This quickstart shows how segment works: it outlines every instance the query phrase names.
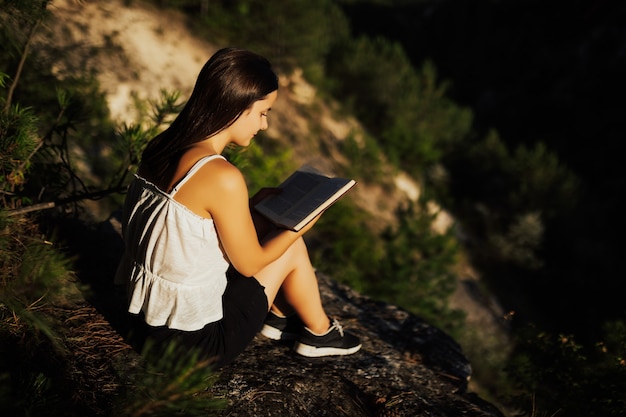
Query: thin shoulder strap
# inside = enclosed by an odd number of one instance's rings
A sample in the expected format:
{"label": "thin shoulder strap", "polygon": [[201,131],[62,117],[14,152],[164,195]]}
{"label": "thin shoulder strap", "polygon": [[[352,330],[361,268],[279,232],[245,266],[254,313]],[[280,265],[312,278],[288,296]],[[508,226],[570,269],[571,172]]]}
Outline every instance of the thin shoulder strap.
{"label": "thin shoulder strap", "polygon": [[216,158],[221,158],[225,160],[225,157],[219,154],[212,155],[206,156],[196,162],[192,167],[185,175],[172,189],[169,196],[173,197],[186,182],[201,168],[208,162]]}

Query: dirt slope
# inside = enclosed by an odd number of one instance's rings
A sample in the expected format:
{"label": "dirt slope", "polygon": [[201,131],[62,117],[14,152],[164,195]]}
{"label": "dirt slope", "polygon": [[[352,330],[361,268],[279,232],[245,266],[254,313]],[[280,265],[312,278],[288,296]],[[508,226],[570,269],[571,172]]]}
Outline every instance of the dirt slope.
{"label": "dirt slope", "polygon": [[[54,34],[56,43],[73,47],[83,53],[83,58],[76,61],[83,63],[85,69],[94,71],[106,95],[113,118],[121,122],[130,122],[134,121],[133,94],[142,99],[157,99],[161,89],[178,90],[185,96],[190,92],[200,68],[215,51],[216,47],[195,37],[187,27],[185,16],[176,12],[157,9],[150,5],[128,7],[118,0],[104,1],[54,0],[50,8],[55,17],[54,26],[49,28]],[[59,73],[73,69],[69,66],[58,68]]]}

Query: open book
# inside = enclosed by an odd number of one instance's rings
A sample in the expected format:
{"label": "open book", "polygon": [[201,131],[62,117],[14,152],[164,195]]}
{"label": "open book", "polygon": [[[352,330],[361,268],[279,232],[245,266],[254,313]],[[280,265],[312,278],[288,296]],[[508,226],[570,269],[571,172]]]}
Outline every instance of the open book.
{"label": "open book", "polygon": [[283,228],[295,231],[299,230],[336,201],[356,184],[355,180],[340,178],[332,178],[316,172],[311,172],[307,169],[301,168],[288,177],[279,187],[282,192],[265,198],[254,206],[257,211],[277,226]]}

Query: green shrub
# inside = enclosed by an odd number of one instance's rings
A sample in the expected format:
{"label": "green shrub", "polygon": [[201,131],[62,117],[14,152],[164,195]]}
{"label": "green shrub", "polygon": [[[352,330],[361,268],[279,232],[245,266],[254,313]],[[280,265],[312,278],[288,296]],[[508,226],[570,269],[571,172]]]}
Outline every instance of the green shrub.
{"label": "green shrub", "polygon": [[337,202],[323,215],[306,237],[310,244],[312,261],[316,268],[335,279],[348,285],[357,291],[366,292],[367,288],[367,281],[370,277],[367,271],[373,271],[378,269],[378,261],[382,257],[383,249],[380,241],[369,225],[370,217],[364,210],[359,208],[348,200],[344,199]]}
{"label": "green shrub", "polygon": [[31,157],[40,144],[40,140],[37,140],[37,119],[30,109],[11,106],[5,111],[0,114],[0,182],[1,186],[0,197],[4,208],[14,208],[28,201],[27,197],[19,198],[19,193],[22,189],[32,163]]}
{"label": "green shrub", "polygon": [[[243,173],[246,179],[247,185],[251,196],[264,187],[276,187],[291,174],[296,167],[291,157],[291,150],[286,150],[272,149],[269,146],[267,152],[257,142],[252,142],[248,147],[242,148],[231,146],[225,150],[224,155],[228,160],[239,168]],[[258,139],[262,141],[265,135],[259,134]]]}
{"label": "green shrub", "polygon": [[375,139],[368,135],[364,135],[361,140],[357,140],[353,134],[347,137],[341,142],[340,147],[342,153],[350,162],[346,169],[346,175],[352,178],[357,178],[364,181],[372,183],[377,183],[383,181],[383,167],[384,163],[382,159],[383,152],[381,147]]}
{"label": "green shrub", "polygon": [[342,100],[357,116],[377,139],[387,158],[418,178],[422,178],[425,169],[439,162],[447,152],[451,151],[457,143],[463,141],[471,132],[473,120],[472,112],[457,105],[447,97],[448,84],[439,82],[434,64],[426,62],[420,70],[415,70],[401,46],[382,38],[371,39],[362,37],[336,45],[327,63],[328,74],[333,78],[340,81],[335,84],[334,95]]}
{"label": "green shrub", "polygon": [[397,107],[397,100],[403,96],[406,92],[407,85],[413,76],[413,69],[400,45],[381,38],[373,39],[362,37],[355,40],[348,40],[335,46],[330,55],[326,64],[329,76],[339,81],[332,92],[351,108],[360,121],[364,123],[372,132],[375,136],[381,133],[394,117],[393,112]]}
{"label": "green shrub", "polygon": [[509,373],[520,386],[521,391],[515,398],[515,403],[527,410],[532,408],[528,405],[533,404],[532,411],[536,414],[553,415],[557,413],[574,417],[583,417],[622,416],[626,406],[626,360],[626,325],[624,321],[605,322],[602,340],[591,346],[586,346],[577,341],[573,335],[546,333],[535,327],[529,327],[519,332],[516,350],[509,364]]}
{"label": "green shrub", "polygon": [[451,230],[443,234],[433,231],[432,225],[435,214],[429,214],[425,205],[419,206],[409,205],[397,209],[398,226],[387,229],[382,236],[385,252],[379,266],[379,279],[368,281],[369,291],[374,294],[379,294],[392,303],[402,306],[426,319],[433,324],[455,334],[460,324],[461,314],[449,308],[448,301],[456,287],[456,278],[454,268],[458,254],[458,244]]}
{"label": "green shrub", "polygon": [[211,361],[206,359],[199,359],[196,354],[185,349],[181,350],[175,344],[171,343],[164,349],[154,349],[150,346],[146,346],[142,354],[143,360],[140,366],[131,373],[130,377],[133,384],[122,391],[114,415],[133,417],[168,417],[173,415],[190,417],[215,415],[226,406],[226,400],[217,397],[209,390],[215,382],[218,376],[211,366]]}
{"label": "green shrub", "polygon": [[239,0],[235,1],[212,1],[207,4],[206,12],[200,19],[199,30],[218,44],[244,47],[267,57],[278,70],[288,73],[297,67],[302,68],[306,76],[313,82],[322,82],[324,75],[323,63],[330,47],[334,42],[347,36],[348,32],[348,24],[337,5],[331,0],[320,0],[313,2],[305,0],[294,0],[287,2],[279,0]]}
{"label": "green shrub", "polygon": [[456,280],[453,269],[458,252],[457,243],[451,233],[443,234],[432,231],[431,226],[433,218],[423,207],[419,209],[412,205],[398,209],[396,214],[398,223],[396,227],[387,229],[380,235],[372,232],[369,215],[346,202],[339,201],[323,216],[312,231],[312,251],[313,261],[317,268],[358,291],[377,299],[400,306],[453,333],[457,332],[463,316],[449,307],[448,301],[456,286]]}

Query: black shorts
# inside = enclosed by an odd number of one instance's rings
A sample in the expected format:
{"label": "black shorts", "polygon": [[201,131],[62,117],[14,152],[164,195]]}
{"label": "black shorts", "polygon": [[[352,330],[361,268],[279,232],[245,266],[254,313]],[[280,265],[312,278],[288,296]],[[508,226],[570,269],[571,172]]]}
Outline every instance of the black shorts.
{"label": "black shorts", "polygon": [[243,276],[231,267],[227,272],[227,285],[222,298],[223,310],[223,318],[219,321],[207,324],[204,328],[196,331],[183,331],[169,328],[165,326],[154,327],[141,323],[144,327],[145,341],[150,342],[150,346],[158,350],[166,348],[172,342],[184,352],[194,351],[198,353],[200,357],[215,360],[213,368],[219,368],[233,361],[246,347],[262,327],[269,308],[264,288],[255,278]]}

